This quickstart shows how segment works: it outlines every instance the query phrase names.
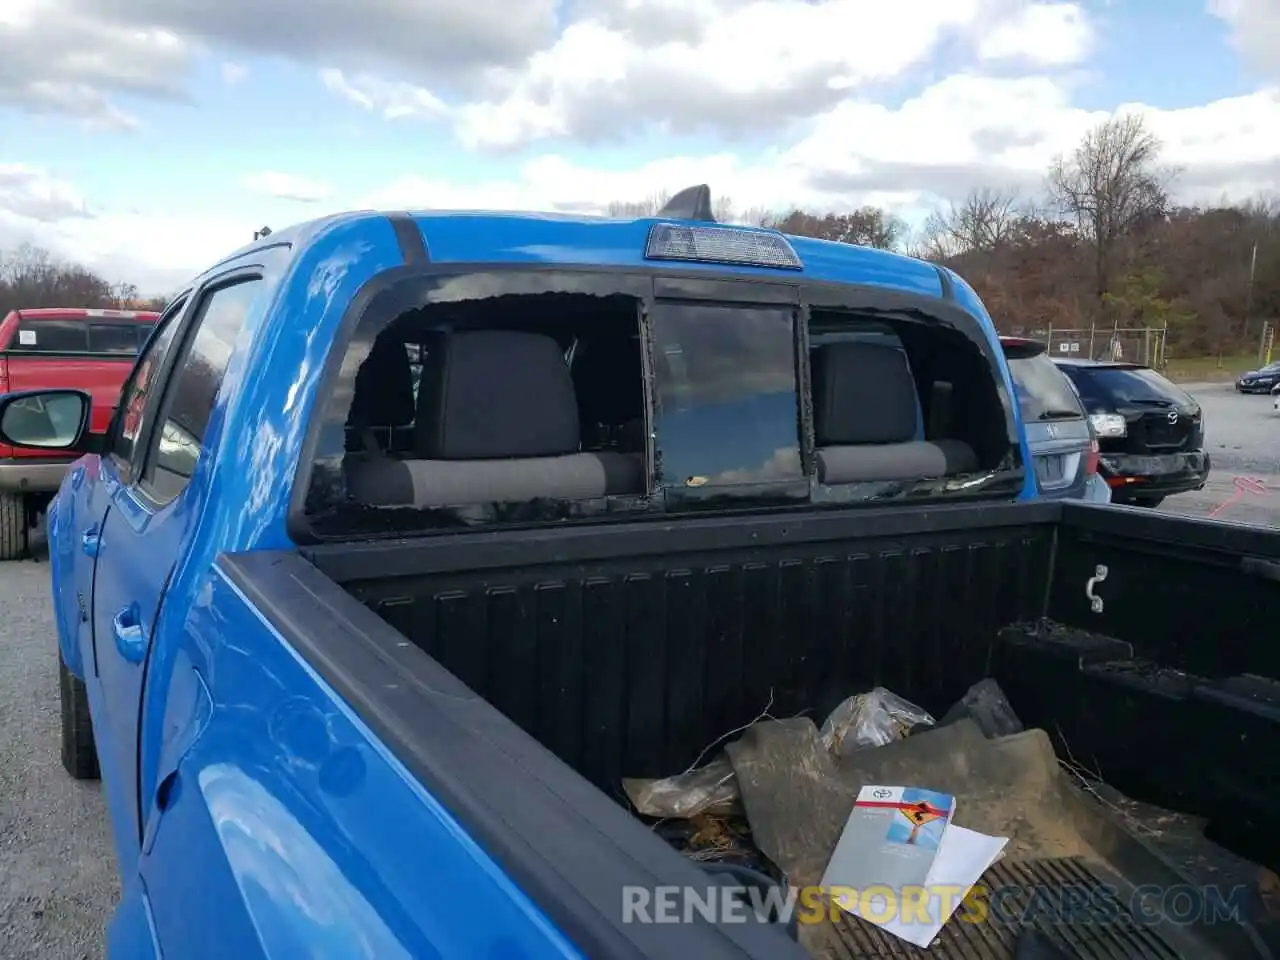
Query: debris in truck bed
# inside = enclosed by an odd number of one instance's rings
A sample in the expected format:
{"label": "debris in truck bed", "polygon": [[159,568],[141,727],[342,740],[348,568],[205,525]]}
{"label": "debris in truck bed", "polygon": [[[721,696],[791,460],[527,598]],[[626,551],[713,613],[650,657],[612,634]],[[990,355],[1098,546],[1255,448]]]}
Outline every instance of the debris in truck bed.
{"label": "debris in truck bed", "polygon": [[935,721],[926,711],[882,687],[876,687],[870,691],[846,699],[833,710],[821,728],[820,736],[827,749],[836,756],[859,749],[883,746],[905,737],[919,728],[934,725]]}
{"label": "debris in truck bed", "polygon": [[738,790],[733,769],[727,757],[721,754],[705,766],[695,768],[673,776],[655,780],[624,778],[622,782],[623,788],[636,811],[645,816],[664,818],[691,818],[703,813],[728,814],[738,808]]}
{"label": "debris in truck bed", "polygon": [[742,815],[718,816],[703,812],[688,819],[669,818],[654,826],[654,831],[688,858],[701,863],[723,863],[739,865],[773,876],[777,869],[764,858],[753,840],[750,825]]}
{"label": "debris in truck bed", "polygon": [[1019,733],[1025,729],[997,682],[991,678],[986,678],[971,687],[962,698],[938,722],[937,726],[945,726],[965,718],[972,719],[988,738],[1007,736]]}
{"label": "debris in truck bed", "polygon": [[[725,872],[745,868],[762,882],[774,882],[811,905],[817,894],[818,915],[802,916],[794,935],[814,960],[925,958],[1003,960],[1054,955],[1054,948],[1082,959],[1121,956],[1128,958],[1229,957],[1250,934],[1243,928],[1220,924],[1204,936],[1176,923],[1135,920],[1113,881],[1169,883],[1166,865],[1129,830],[1122,817],[1063,770],[1047,734],[1041,729],[1025,730],[995,681],[977,683],[937,723],[924,711],[881,688],[845,700],[820,728],[806,716],[781,721],[764,716],[711,745],[718,752],[710,762],[669,779],[624,781],[626,792],[640,814],[664,818],[652,828],[690,859],[732,886],[736,882]],[[1007,841],[972,890],[991,904],[979,922],[964,901],[938,930],[925,931],[918,912],[909,932],[880,926],[833,906],[822,880],[860,788],[883,784],[909,784],[955,796],[953,827]],[[1086,893],[1090,904],[1103,904],[1106,918],[1036,914],[1029,897],[1072,903]],[[858,728],[858,713],[882,718],[878,726]],[[968,887],[968,873],[948,878],[947,887]],[[887,742],[875,746],[875,731],[888,732]]]}
{"label": "debris in truck bed", "polygon": [[[740,810],[739,791],[729,759],[722,753],[703,766],[696,766],[679,774],[659,779],[624,778],[621,785],[634,808],[640,815],[659,818],[689,818],[705,813],[724,815]],[[821,736],[826,748],[834,754],[885,745],[935,722],[924,710],[884,688],[879,688],[847,698],[832,711],[823,724]],[[768,718],[767,711],[756,722]]]}
{"label": "debris in truck bed", "polygon": [[[794,887],[819,886],[853,800],[862,785],[912,782],[957,796],[953,823],[984,835],[1010,838],[999,860],[979,882],[988,891],[1002,885],[1029,884],[1051,890],[1091,886],[1104,898],[1108,890],[1087,865],[1091,863],[1111,871],[1106,855],[1114,848],[1117,827],[1107,824],[1060,768],[1047,735],[1037,728],[1007,737],[988,738],[974,720],[967,717],[884,746],[833,758],[810,721],[803,719],[757,723],[726,749],[734,768],[754,841]],[[813,957],[967,957],[971,955],[1012,960],[1018,935],[1025,926],[1020,917],[1005,918],[1009,922],[976,924],[952,917],[926,952],[856,916],[838,913],[836,919],[800,924],[799,939]],[[1149,928],[1135,933],[1136,922],[1126,916],[1126,924],[1099,930],[1093,920],[1055,920],[1053,941],[1075,942],[1074,924],[1092,924],[1091,947],[1080,956],[1109,956],[1127,943],[1135,950],[1125,956],[1171,958],[1180,955]]]}

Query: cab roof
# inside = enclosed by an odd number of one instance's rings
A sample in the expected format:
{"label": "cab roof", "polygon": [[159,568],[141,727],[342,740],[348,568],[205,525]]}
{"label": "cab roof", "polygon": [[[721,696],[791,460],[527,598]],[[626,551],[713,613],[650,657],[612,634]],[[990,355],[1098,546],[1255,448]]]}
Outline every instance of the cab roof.
{"label": "cab roof", "polygon": [[[343,223],[368,222],[370,230],[383,229],[390,214],[408,215],[418,226],[432,263],[511,264],[616,267],[623,269],[660,268],[665,271],[749,275],[789,280],[864,284],[940,298],[960,279],[943,267],[890,251],[784,234],[767,228],[722,224],[710,220],[664,215],[627,219],[583,214],[509,211],[421,210],[413,211],[361,211],[337,214],[273,231],[224,259],[221,264],[261,248],[290,246],[294,258],[316,237]],[[799,270],[731,264],[647,259],[645,247],[656,223],[785,237],[803,265]],[[672,210],[687,191],[682,191],[663,209]],[[687,205],[679,212],[697,212]]]}

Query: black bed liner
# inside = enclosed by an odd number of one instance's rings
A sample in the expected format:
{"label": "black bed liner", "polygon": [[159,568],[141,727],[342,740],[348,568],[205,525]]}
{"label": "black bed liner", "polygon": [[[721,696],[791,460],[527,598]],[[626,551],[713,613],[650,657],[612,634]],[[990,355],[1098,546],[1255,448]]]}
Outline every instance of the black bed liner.
{"label": "black bed liner", "polygon": [[[772,715],[819,714],[849,694],[881,683],[939,715],[977,679],[994,674],[1028,727],[1038,727],[1123,794],[1209,818],[1209,834],[1273,868],[1280,859],[1280,827],[1267,816],[1280,776],[1261,743],[1280,743],[1280,648],[1256,640],[1280,615],[1280,537],[1265,532],[1129,510],[1039,503],[839,512],[451,535],[398,542],[316,547],[305,554],[257,553],[219,558],[228,576],[587,955],[595,957],[790,956],[793,945],[756,928],[616,923],[618,885],[697,882],[697,875],[614,800],[619,776],[661,776],[684,768],[714,740],[752,720],[772,698]],[[1241,928],[1255,945],[1274,937],[1275,919],[1262,908]],[[1152,883],[1207,882],[1158,853],[1167,870]],[[1095,590],[1105,607],[1094,614],[1085,587],[1100,563],[1109,569]],[[1241,818],[1222,823],[1225,802]],[[557,840],[577,824],[573,845]]]}

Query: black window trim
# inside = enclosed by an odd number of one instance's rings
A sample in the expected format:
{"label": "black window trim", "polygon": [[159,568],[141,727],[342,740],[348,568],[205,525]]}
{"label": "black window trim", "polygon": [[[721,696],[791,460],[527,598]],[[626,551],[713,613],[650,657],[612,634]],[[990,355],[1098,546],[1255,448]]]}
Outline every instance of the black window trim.
{"label": "black window trim", "polygon": [[[983,329],[981,320],[957,302],[951,284],[942,282],[940,297],[868,284],[811,280],[802,276],[783,278],[727,271],[709,276],[674,271],[669,265],[637,267],[565,263],[408,263],[377,273],[360,288],[345,309],[322,371],[292,480],[286,517],[286,533],[300,546],[380,538],[381,534],[363,533],[343,537],[323,536],[312,530],[305,508],[327,415],[323,398],[333,396],[344,358],[366,316],[378,309],[382,317],[378,332],[404,312],[446,299],[432,296],[442,279],[500,273],[523,278],[536,293],[538,276],[580,277],[585,293],[608,282],[611,293],[636,296],[642,301],[641,328],[646,382],[652,378],[651,337],[647,335],[649,309],[660,289],[666,297],[754,303],[792,303],[797,308],[798,328],[807,332],[810,309],[872,312],[906,319],[939,321],[957,330],[975,344],[992,369],[1001,370],[998,339]],[[812,455],[812,410],[804,408],[810,385],[808,352],[797,345],[797,363],[805,368],[796,381],[801,397],[798,415],[810,422],[800,433],[802,459]],[[1018,473],[1025,473],[1015,416],[1016,400],[1000,377],[995,384],[1006,415],[1006,430]],[[469,299],[475,295],[463,283],[449,299]],[[422,531],[401,532],[395,538],[430,536]],[[653,437],[646,444],[651,462]],[[562,278],[555,289],[566,290]]]}
{"label": "black window trim", "polygon": [[[112,447],[123,425],[124,395],[134,386],[142,360],[147,354],[157,333],[167,321],[175,325],[175,342],[181,337],[184,324],[189,321],[189,308],[195,297],[195,288],[187,288],[173,298],[155,322],[146,340],[133,360],[133,366],[121,389],[114,414],[108,428],[103,456],[111,460],[123,485],[130,487],[134,485],[140,467],[139,450],[146,451],[156,407],[149,399],[144,405],[138,434],[127,462]],[[160,385],[167,374],[172,347],[163,359],[155,374],[155,384]]]}
{"label": "black window trim", "polygon": [[[129,488],[148,510],[155,513],[181,498],[188,486],[174,496],[166,499],[159,498],[150,483],[149,471],[157,454],[162,430],[171,402],[173,384],[194,341],[203,309],[213,295],[225,288],[254,280],[265,281],[265,267],[257,263],[236,267],[211,277],[199,284],[190,295],[169,353],[158,376],[159,400],[150,419],[145,421],[140,434],[147,436],[139,471],[130,478]],[[205,449],[201,440],[201,453]]]}

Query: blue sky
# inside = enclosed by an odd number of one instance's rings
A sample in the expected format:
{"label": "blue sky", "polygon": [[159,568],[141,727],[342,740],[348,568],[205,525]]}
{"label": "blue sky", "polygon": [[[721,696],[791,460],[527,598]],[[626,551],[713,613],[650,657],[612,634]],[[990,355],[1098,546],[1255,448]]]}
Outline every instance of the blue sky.
{"label": "blue sky", "polygon": [[1049,160],[1117,108],[1143,110],[1181,174],[1178,190],[1191,201],[1240,198],[1276,188],[1280,169],[1280,0],[1090,0],[1078,4],[1017,0],[642,0],[491,0],[486,7],[455,0],[378,0],[333,10],[297,0],[103,0],[7,0],[0,27],[0,247],[30,240],[149,289],[169,287],[269,224],[279,226],[333,210],[374,205],[605,210],[611,201],[636,201],[695,182],[708,182],[738,209],[791,207],[839,210],[871,201],[914,222],[979,186],[1036,193]]}

